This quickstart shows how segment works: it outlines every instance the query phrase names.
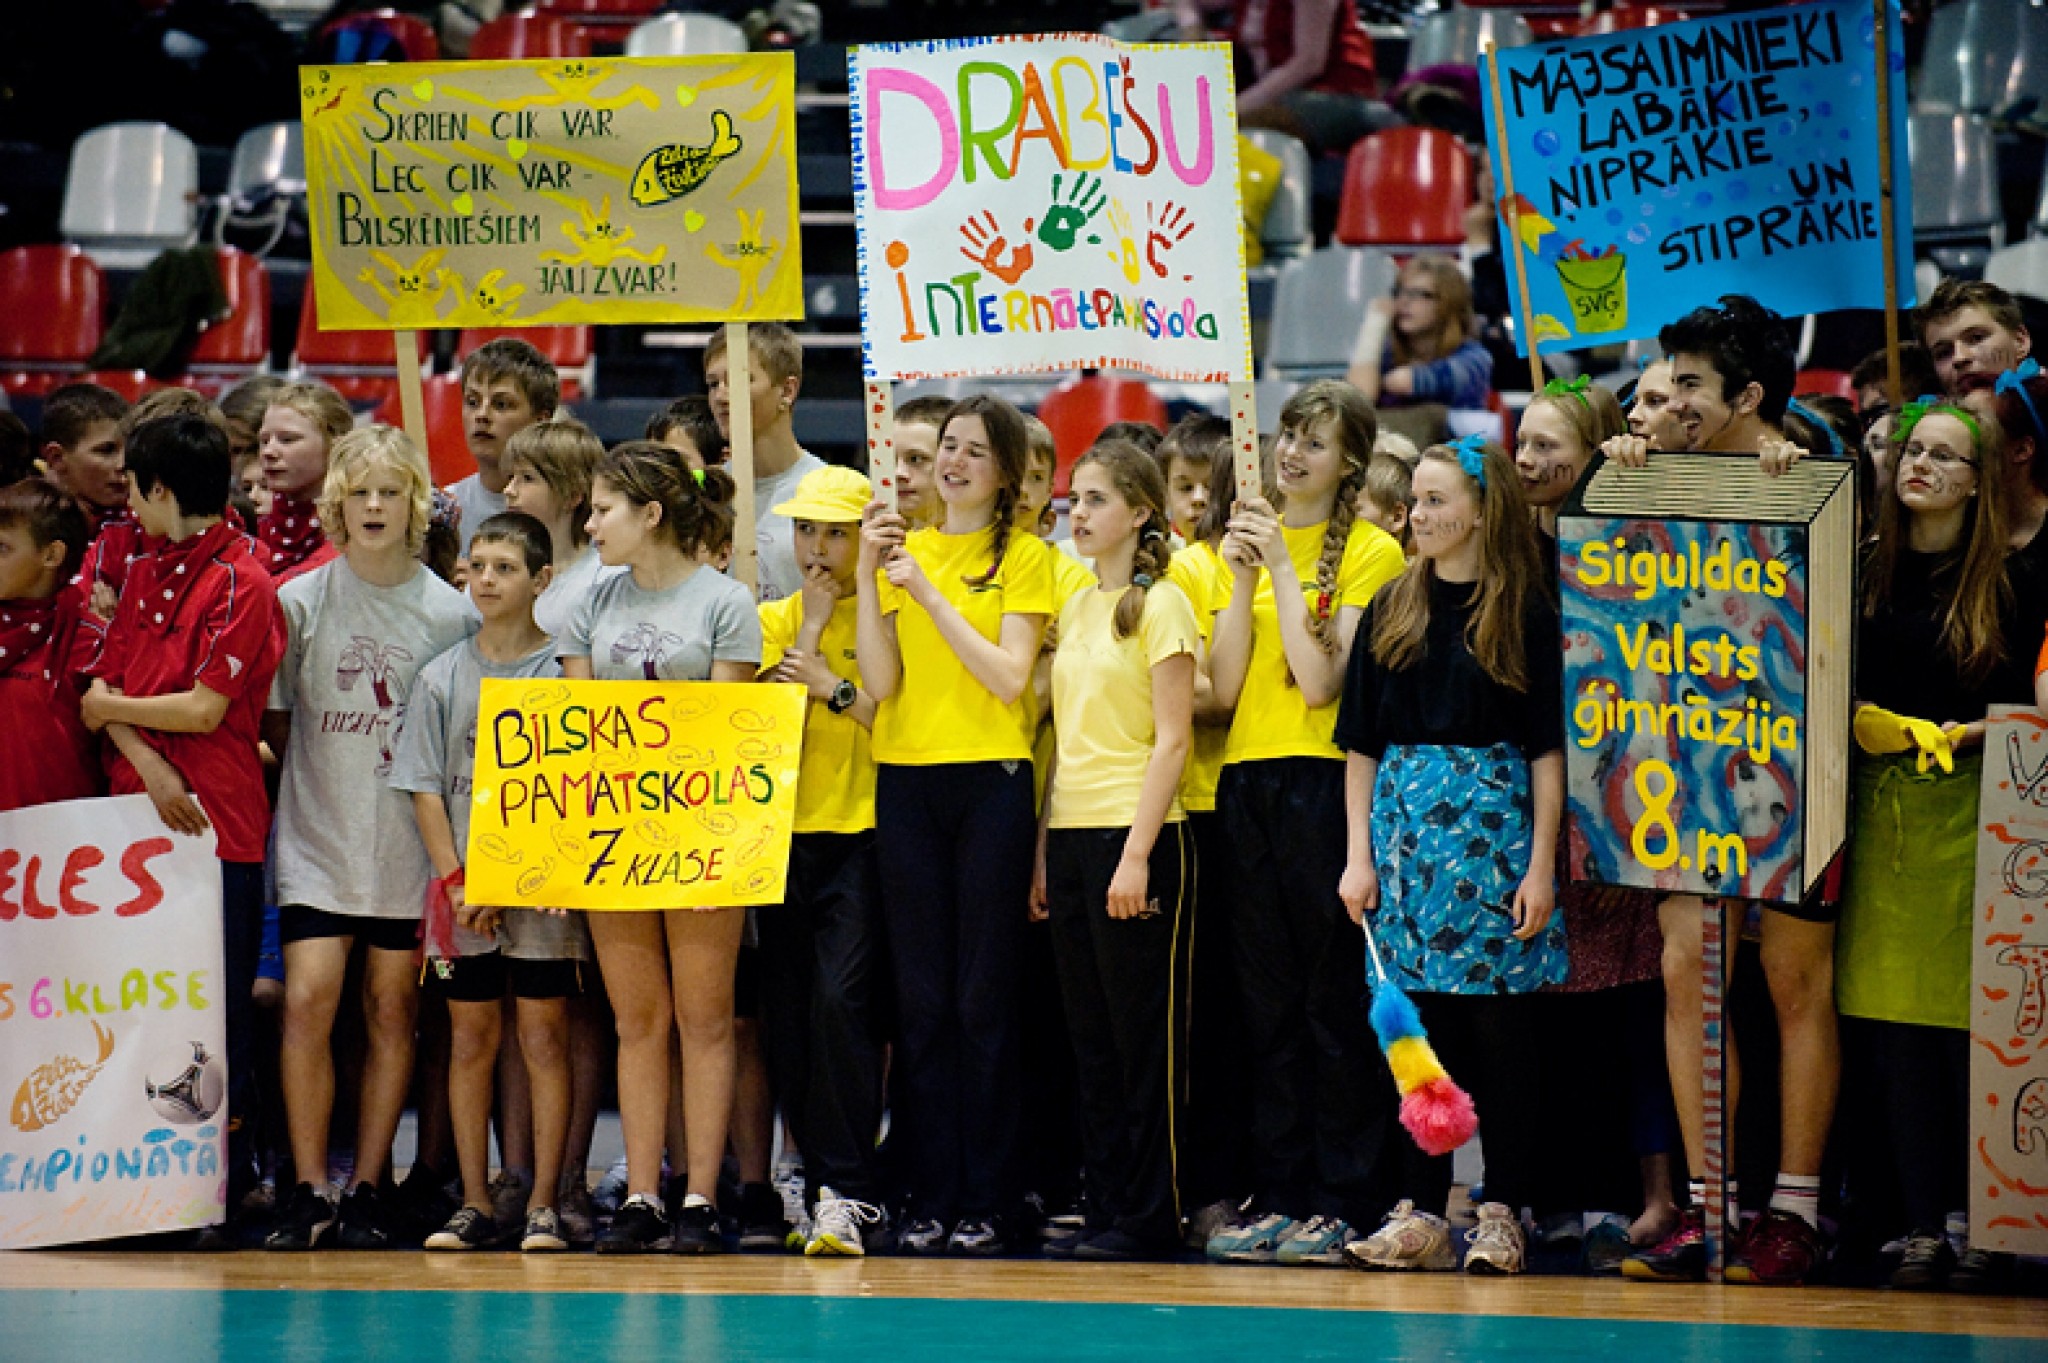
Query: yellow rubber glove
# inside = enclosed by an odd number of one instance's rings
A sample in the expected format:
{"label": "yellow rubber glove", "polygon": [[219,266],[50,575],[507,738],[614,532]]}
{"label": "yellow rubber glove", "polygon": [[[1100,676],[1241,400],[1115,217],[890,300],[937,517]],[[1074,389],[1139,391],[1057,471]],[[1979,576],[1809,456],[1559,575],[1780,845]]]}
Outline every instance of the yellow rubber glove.
{"label": "yellow rubber glove", "polygon": [[1945,772],[1953,772],[1952,748],[1948,735],[1938,726],[1928,721],[1900,715],[1867,703],[1857,710],[1852,730],[1860,748],[1874,756],[1916,750],[1916,768],[1922,774],[1928,770],[1930,759]]}

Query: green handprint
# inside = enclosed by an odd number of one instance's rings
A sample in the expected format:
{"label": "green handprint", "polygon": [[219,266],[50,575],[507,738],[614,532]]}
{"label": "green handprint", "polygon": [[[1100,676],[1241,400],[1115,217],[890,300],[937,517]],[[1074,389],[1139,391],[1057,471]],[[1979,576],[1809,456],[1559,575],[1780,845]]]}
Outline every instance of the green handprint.
{"label": "green handprint", "polygon": [[1066,251],[1075,245],[1076,235],[1104,206],[1106,198],[1100,179],[1082,173],[1075,177],[1071,192],[1065,202],[1060,200],[1062,175],[1054,174],[1050,194],[1052,200],[1037,231],[1038,239],[1056,251]]}

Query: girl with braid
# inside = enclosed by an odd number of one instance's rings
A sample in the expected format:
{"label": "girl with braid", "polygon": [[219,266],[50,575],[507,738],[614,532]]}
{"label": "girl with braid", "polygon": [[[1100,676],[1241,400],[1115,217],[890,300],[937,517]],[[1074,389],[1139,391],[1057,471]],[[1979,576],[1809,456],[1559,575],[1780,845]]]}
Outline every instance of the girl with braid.
{"label": "girl with braid", "polygon": [[1341,381],[1323,380],[1306,385],[1283,406],[1275,455],[1280,511],[1261,496],[1235,505],[1220,552],[1230,579],[1220,585],[1211,670],[1216,705],[1234,708],[1216,800],[1236,856],[1235,953],[1253,1067],[1253,1199],[1237,1219],[1210,1236],[1208,1256],[1226,1262],[1341,1263],[1341,1249],[1381,1211],[1377,1167],[1389,1124],[1391,1087],[1366,1020],[1363,936],[1335,894],[1344,858],[1343,758],[1332,738],[1347,656],[1358,621],[1377,589],[1403,571],[1404,557],[1394,538],[1355,516],[1378,426],[1365,396]]}
{"label": "girl with braid", "polygon": [[1028,691],[1052,606],[1051,550],[1032,533],[1015,527],[1029,455],[1023,416],[1001,399],[976,394],[953,406],[941,426],[935,467],[940,523],[911,533],[900,513],[874,502],[862,531],[856,650],[864,686],[879,702],[871,746],[877,764],[876,831],[884,909],[899,998],[901,1040],[895,1057],[912,1145],[909,1181],[914,1204],[898,1242],[904,1253],[989,1256],[1006,1250],[1001,1223],[1020,1196],[1016,1175],[1021,1107],[1017,960],[1022,949],[1036,828],[1031,750],[1035,718]]}
{"label": "girl with braid", "polygon": [[1184,1030],[1194,857],[1178,789],[1190,747],[1200,629],[1187,594],[1167,579],[1170,528],[1164,478],[1155,460],[1127,440],[1098,443],[1073,469],[1071,522],[1078,551],[1095,563],[1100,586],[1071,596],[1061,611],[1051,687],[1057,746],[1048,785],[1032,899],[1049,914],[1059,989],[1075,1056],[1087,1216],[1080,1233],[1049,1243],[1047,1252],[1086,1259],[1119,1261],[1172,1257],[1179,1248],[1176,1105],[1185,1065],[1184,1048],[1170,1044]]}

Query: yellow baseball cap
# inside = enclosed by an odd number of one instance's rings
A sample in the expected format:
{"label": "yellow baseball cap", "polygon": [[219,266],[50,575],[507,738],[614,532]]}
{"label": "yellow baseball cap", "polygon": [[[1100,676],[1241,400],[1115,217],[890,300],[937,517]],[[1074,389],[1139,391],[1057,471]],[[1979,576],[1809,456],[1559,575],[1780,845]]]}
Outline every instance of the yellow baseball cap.
{"label": "yellow baseball cap", "polygon": [[826,523],[859,523],[873,495],[869,479],[853,469],[828,465],[806,475],[800,482],[793,498],[772,508],[773,513],[790,519]]}

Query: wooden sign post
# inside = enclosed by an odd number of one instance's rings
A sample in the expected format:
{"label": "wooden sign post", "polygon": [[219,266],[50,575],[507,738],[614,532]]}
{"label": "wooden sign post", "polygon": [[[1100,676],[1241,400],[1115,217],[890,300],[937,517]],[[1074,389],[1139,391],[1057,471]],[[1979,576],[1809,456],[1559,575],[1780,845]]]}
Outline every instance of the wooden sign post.
{"label": "wooden sign post", "polygon": [[418,332],[407,329],[393,331],[402,422],[404,431],[419,450],[431,460],[428,430],[424,410],[423,387],[419,355]]}
{"label": "wooden sign post", "polygon": [[887,380],[867,380],[864,385],[864,416],[869,459],[869,474],[875,496],[893,510],[897,507],[896,472],[896,455],[893,436],[894,418],[893,384]]}
{"label": "wooden sign post", "polygon": [[731,574],[758,596],[758,546],[755,527],[754,438],[751,404],[751,361],[748,323],[732,322],[725,325],[727,366],[726,381],[729,397],[729,456],[732,474],[736,484],[734,541]]}

